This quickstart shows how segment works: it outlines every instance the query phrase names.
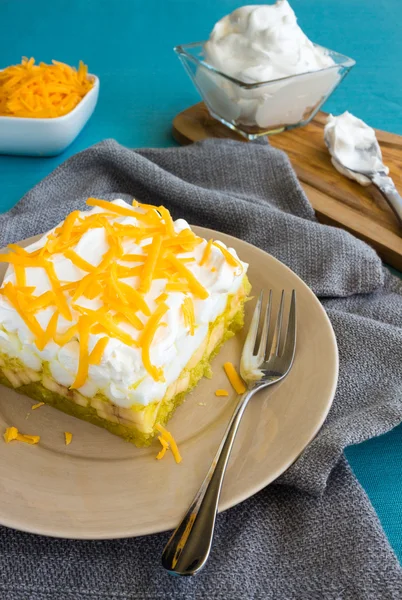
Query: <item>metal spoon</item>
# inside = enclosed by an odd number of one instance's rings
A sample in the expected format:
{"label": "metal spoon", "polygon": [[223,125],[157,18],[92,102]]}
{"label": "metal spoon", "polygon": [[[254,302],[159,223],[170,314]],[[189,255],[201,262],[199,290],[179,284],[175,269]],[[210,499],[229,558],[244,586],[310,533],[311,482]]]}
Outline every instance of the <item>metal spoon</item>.
{"label": "metal spoon", "polygon": [[[334,160],[342,167],[348,171],[360,174],[368,178],[381,192],[398,219],[400,225],[402,226],[402,198],[399,194],[392,179],[387,174],[386,168],[382,161],[382,156],[378,141],[365,148],[360,148],[356,147],[354,155],[349,155],[347,161],[342,161],[333,148],[331,148],[331,154]],[[377,169],[368,171],[361,168],[361,164],[373,164],[373,158],[376,158]],[[328,147],[330,149],[329,141],[325,140]]]}

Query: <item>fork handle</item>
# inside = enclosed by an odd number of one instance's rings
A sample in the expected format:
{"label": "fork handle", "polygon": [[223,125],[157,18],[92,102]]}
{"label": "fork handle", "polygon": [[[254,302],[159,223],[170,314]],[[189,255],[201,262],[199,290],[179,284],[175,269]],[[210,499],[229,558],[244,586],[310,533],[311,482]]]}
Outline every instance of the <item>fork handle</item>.
{"label": "fork handle", "polygon": [[385,174],[376,173],[372,178],[372,181],[378,188],[380,190],[398,219],[400,225],[402,226],[402,199],[398,192],[392,179]]}
{"label": "fork handle", "polygon": [[162,566],[172,574],[183,576],[194,575],[202,569],[208,559],[211,548],[220,494],[227,464],[241,419],[248,402],[255,390],[248,390],[241,396],[233,414],[224,436],[208,472],[200,488],[183,519],[172,535],[164,550],[162,557]]}

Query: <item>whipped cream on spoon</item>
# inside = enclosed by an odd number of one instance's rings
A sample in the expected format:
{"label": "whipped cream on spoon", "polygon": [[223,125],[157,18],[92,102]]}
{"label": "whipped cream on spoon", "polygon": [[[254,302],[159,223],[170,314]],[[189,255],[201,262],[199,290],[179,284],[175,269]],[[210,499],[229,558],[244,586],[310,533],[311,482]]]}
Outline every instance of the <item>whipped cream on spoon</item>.
{"label": "whipped cream on spoon", "polygon": [[332,158],[332,163],[339,172],[349,178],[357,181],[362,185],[366,186],[372,183],[380,190],[402,225],[402,199],[398,192],[392,179],[388,177],[389,169],[384,165],[381,150],[375,135],[375,131],[365,123],[348,112],[336,117],[329,115],[324,132],[324,139]]}

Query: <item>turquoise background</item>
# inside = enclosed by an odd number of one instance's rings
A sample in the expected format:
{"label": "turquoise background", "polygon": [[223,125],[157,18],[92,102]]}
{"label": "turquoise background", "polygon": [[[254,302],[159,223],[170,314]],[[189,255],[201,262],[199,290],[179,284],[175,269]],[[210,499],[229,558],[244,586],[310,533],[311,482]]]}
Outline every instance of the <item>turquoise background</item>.
{"label": "turquoise background", "polygon": [[[198,96],[171,49],[175,44],[207,39],[214,22],[243,3],[230,0],[59,0],[55,2],[43,0],[0,0],[0,68],[20,61],[22,55],[33,56],[38,60],[49,61],[55,59],[76,65],[81,58],[100,79],[100,99],[94,115],[79,137],[62,156],[45,159],[0,156],[0,211],[5,211],[13,206],[24,193],[69,156],[105,138],[114,138],[124,145],[133,147],[174,145],[170,132],[171,122],[176,113],[198,101]],[[400,0],[293,0],[292,5],[306,34],[314,41],[352,57],[358,64],[327,103],[326,110],[337,113],[347,109],[376,127],[402,134],[402,5]],[[388,434],[348,449],[347,456],[356,474],[370,498],[393,547],[402,562],[402,425]]]}

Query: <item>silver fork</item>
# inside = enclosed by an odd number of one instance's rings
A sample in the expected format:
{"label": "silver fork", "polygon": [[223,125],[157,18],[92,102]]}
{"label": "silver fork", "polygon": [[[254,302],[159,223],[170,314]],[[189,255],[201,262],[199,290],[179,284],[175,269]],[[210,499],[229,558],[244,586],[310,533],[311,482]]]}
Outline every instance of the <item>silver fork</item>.
{"label": "silver fork", "polygon": [[[295,290],[292,291],[289,311],[287,331],[284,338],[282,328],[285,294],[283,290],[271,343],[269,343],[269,335],[272,305],[272,291],[271,289],[265,310],[262,310],[264,292],[259,295],[242,353],[241,364],[241,374],[248,387],[247,391],[240,397],[227,429],[209,470],[200,488],[182,521],[172,535],[164,550],[162,557],[162,566],[172,574],[183,576],[196,575],[206,563],[211,549],[219,499],[226,468],[235,437],[244,411],[251,397],[258,391],[282,380],[289,372],[293,363],[296,344],[296,297]],[[255,350],[259,330],[261,331],[257,352]]]}

